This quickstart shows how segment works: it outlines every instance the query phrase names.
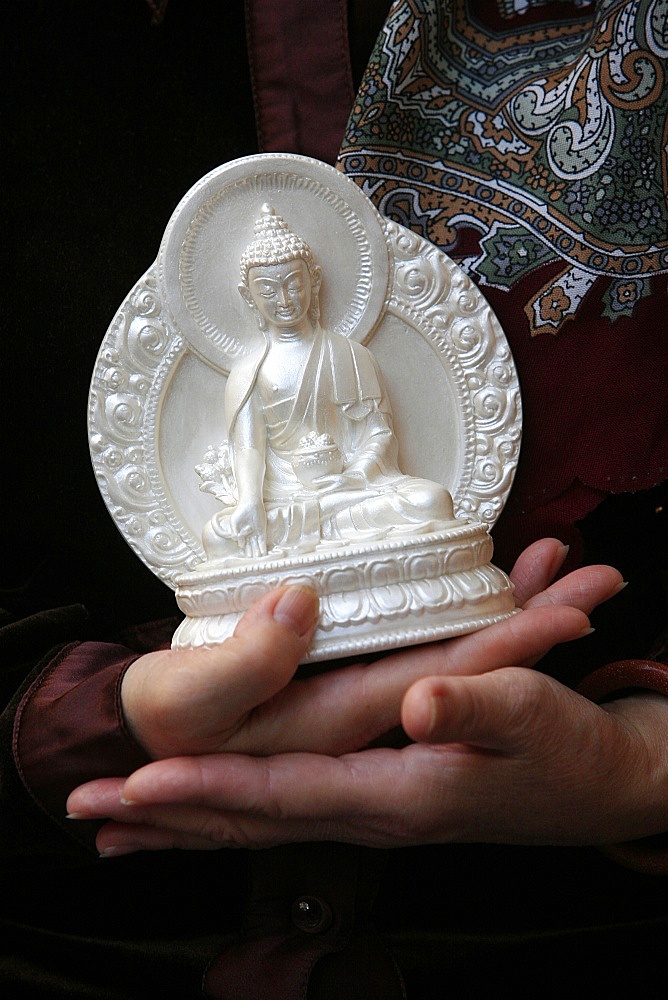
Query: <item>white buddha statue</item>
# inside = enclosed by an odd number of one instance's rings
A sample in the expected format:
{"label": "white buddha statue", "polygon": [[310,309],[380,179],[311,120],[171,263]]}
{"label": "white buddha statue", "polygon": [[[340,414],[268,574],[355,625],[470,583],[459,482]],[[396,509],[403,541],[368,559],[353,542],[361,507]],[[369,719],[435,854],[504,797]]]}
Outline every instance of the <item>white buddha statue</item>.
{"label": "white buddha statue", "polygon": [[265,345],[251,357],[238,363],[230,374],[224,396],[229,440],[216,451],[212,449],[198,468],[203,490],[213,493],[225,506],[204,526],[203,544],[209,560],[256,559],[270,553],[273,557],[402,534],[414,535],[437,530],[454,520],[451,496],[441,485],[400,473],[390,406],[375,359],[367,348],[340,334],[324,330],[319,323],[319,293],[322,275],[308,245],[266,204],[255,226],[255,237],[242,255],[240,292],[257,321]]}

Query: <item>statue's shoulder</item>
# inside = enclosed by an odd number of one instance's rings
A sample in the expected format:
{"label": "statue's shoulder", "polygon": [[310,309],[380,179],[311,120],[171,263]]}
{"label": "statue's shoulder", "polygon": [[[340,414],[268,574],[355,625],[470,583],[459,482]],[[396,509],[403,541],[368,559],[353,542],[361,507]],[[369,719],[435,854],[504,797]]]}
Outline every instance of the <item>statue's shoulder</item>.
{"label": "statue's shoulder", "polygon": [[370,381],[376,382],[381,378],[380,371],[377,361],[371,350],[364,345],[340,333],[336,333],[335,335],[340,346],[339,350],[347,355],[352,361],[355,367],[363,379]]}
{"label": "statue's shoulder", "polygon": [[341,334],[329,331],[328,335],[329,341],[329,351],[335,398],[338,402],[349,402],[355,399],[375,399],[379,400],[383,397],[382,378],[376,361],[371,351],[363,345]]}
{"label": "statue's shoulder", "polygon": [[262,362],[267,352],[265,347],[261,347],[252,352],[249,356],[239,359],[231,369],[228,378],[228,389],[240,386],[247,388],[250,382],[254,382]]}
{"label": "statue's shoulder", "polygon": [[266,353],[266,348],[260,348],[247,357],[239,360],[232,368],[229,374],[225,394],[225,408],[228,426],[231,430],[241,409],[249,399],[257,380],[257,376]]}
{"label": "statue's shoulder", "polygon": [[370,350],[365,346],[345,335],[335,331],[327,331],[327,334],[333,355],[342,354],[347,356],[351,356],[359,363],[366,363],[373,362],[373,356]]}

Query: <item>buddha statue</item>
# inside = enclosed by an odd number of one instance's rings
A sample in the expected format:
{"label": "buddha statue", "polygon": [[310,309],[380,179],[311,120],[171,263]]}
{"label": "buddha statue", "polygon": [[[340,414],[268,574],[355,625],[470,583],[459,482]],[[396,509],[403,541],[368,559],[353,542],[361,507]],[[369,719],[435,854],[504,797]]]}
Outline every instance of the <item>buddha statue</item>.
{"label": "buddha statue", "polygon": [[203,544],[208,560],[256,560],[270,553],[274,557],[382,539],[401,534],[413,536],[441,529],[454,521],[451,495],[440,484],[402,474],[398,466],[398,448],[392,425],[391,409],[376,361],[369,349],[341,334],[323,329],[319,320],[319,293],[323,275],[307,243],[267,204],[255,225],[255,237],[242,254],[240,293],[257,322],[264,344],[249,357],[238,362],[230,373],[225,392],[225,413],[229,439],[217,449],[210,449],[198,470],[202,489],[215,495],[223,506],[203,528]]}

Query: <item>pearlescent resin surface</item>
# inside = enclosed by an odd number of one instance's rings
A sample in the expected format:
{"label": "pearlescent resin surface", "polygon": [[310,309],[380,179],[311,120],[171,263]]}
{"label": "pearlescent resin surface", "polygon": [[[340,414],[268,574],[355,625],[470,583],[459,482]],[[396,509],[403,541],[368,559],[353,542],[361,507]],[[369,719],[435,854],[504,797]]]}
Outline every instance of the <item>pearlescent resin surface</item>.
{"label": "pearlescent resin surface", "polygon": [[128,295],[104,338],[91,385],[89,427],[93,462],[102,494],[120,530],[145,564],[174,590],[186,618],[175,634],[174,645],[195,646],[223,641],[254,598],[279,583],[310,581],[321,595],[321,618],[307,659],[315,660],[421,642],[477,629],[514,611],[510,581],[492,565],[489,532],[509,493],[519,453],[522,412],[517,377],[506,339],[486,301],[464,272],[430,243],[380,216],[358,187],[328,165],[302,157],[270,153],[233,162],[207,175],[184,197],[169,223],[156,262]]}

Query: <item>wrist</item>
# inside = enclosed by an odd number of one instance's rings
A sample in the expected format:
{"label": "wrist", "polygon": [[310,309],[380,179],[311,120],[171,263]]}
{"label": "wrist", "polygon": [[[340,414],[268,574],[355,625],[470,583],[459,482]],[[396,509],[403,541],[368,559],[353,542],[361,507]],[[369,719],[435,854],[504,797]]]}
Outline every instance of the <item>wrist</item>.
{"label": "wrist", "polygon": [[136,743],[152,758],[158,756],[148,737],[142,722],[143,713],[142,708],[146,701],[147,677],[147,669],[150,675],[153,661],[157,656],[161,656],[161,651],[146,654],[136,659],[128,666],[123,675],[120,686],[120,707],[125,728]]}
{"label": "wrist", "polygon": [[[648,786],[652,800],[648,805],[650,823],[662,825],[664,831],[668,831],[668,752],[666,748],[666,735],[668,727],[668,665],[659,662],[633,659],[609,664],[588,675],[578,686],[578,692],[634,726],[648,747],[650,766]],[[648,874],[668,875],[668,832],[661,832],[601,848],[602,852],[613,861],[631,869]]]}

